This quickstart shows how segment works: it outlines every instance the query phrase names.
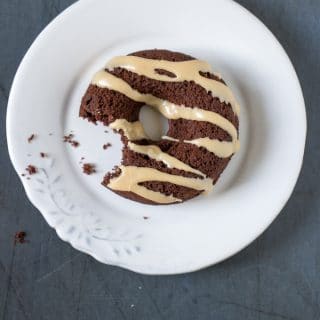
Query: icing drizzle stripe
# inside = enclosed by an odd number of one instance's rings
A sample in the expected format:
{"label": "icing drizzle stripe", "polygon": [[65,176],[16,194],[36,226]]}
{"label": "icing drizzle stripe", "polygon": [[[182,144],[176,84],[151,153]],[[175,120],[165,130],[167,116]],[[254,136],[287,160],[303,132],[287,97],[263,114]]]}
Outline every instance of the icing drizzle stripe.
{"label": "icing drizzle stripe", "polygon": [[167,182],[201,191],[209,192],[213,188],[211,179],[188,178],[183,176],[173,175],[159,171],[155,169],[146,167],[124,166],[120,166],[121,171],[121,175],[110,180],[108,187],[113,190],[132,192],[138,195],[157,203],[169,203],[180,202],[181,200],[176,198],[171,195],[167,196],[159,192],[154,192],[138,184],[147,181],[154,181]]}
{"label": "icing drizzle stripe", "polygon": [[[198,60],[192,60],[176,62],[161,60],[148,59],[134,56],[120,56],[112,58],[107,64],[105,68],[111,70],[117,67],[120,67],[127,70],[147,77],[151,79],[162,81],[172,82],[193,81],[204,88],[207,92],[211,92],[213,96],[218,98],[222,102],[230,103],[234,111],[238,116],[240,109],[239,105],[230,89],[223,83],[219,81],[201,76],[200,72],[208,72],[212,73],[211,67],[207,62]],[[170,72],[176,75],[175,79],[164,74],[160,74],[155,71],[157,69],[162,69]]]}
{"label": "icing drizzle stripe", "polygon": [[[211,139],[207,137],[203,138],[201,138],[190,140],[183,140],[182,142],[185,143],[193,144],[199,147],[203,147],[204,148],[210,152],[214,153],[217,156],[221,158],[225,158],[230,157],[230,156],[238,151],[240,147],[240,143],[238,139],[235,143],[226,141],[220,141],[216,139]],[[177,142],[181,140],[166,136],[161,137],[166,140]]]}
{"label": "icing drizzle stripe", "polygon": [[133,89],[127,82],[103,70],[95,75],[91,83],[102,88],[107,88],[116,91],[125,95],[132,100],[146,104],[154,107],[163,115],[169,119],[176,119],[183,118],[188,120],[203,121],[209,122],[218,126],[230,134],[233,140],[236,140],[238,135],[237,130],[230,121],[219,114],[214,112],[201,109],[196,107],[192,108],[174,104],[156,97],[150,94],[143,94],[138,91]]}
{"label": "icing drizzle stripe", "polygon": [[135,152],[147,155],[151,158],[157,161],[161,161],[161,162],[165,163],[168,168],[174,168],[199,175],[203,177],[205,177],[205,175],[200,171],[195,169],[181,161],[170,155],[162,151],[158,146],[152,145],[138,145],[131,142],[129,142],[128,145],[129,149]]}

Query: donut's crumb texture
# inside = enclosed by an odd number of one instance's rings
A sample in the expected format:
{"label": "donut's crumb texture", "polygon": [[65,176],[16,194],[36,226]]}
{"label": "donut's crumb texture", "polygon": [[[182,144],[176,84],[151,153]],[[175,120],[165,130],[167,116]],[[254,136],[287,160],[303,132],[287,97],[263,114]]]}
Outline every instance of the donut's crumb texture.
{"label": "donut's crumb texture", "polygon": [[82,167],[84,175],[85,174],[90,175],[96,172],[95,165],[93,164],[88,163],[84,163]]}
{"label": "donut's crumb texture", "polygon": [[78,147],[79,146],[79,142],[75,140],[74,139],[74,134],[72,133],[68,134],[70,135],[66,135],[63,137],[63,141],[70,144],[70,145],[74,147]]}
{"label": "donut's crumb texture", "polygon": [[30,143],[35,139],[36,135],[35,134],[31,134],[28,138],[27,140],[29,144]]}
{"label": "donut's crumb texture", "polygon": [[[145,139],[133,141],[139,145],[154,145],[159,147],[161,151],[179,160],[192,168],[199,170],[215,184],[233,156],[221,158],[204,148],[184,141],[207,138],[224,142],[232,142],[232,138],[229,133],[217,125],[204,121],[187,120],[182,117],[176,120],[168,120],[169,126],[166,136],[173,138],[178,141],[165,140],[153,141]],[[135,90],[143,94],[149,94],[177,105],[191,108],[195,107],[218,114],[229,121],[238,132],[239,128],[239,120],[230,103],[222,102],[201,86],[193,81],[172,82],[155,80],[119,67],[105,71],[123,80]],[[135,101],[121,93],[91,84],[82,99],[79,115],[94,123],[101,122],[105,125],[109,125],[119,119],[124,119],[131,123],[139,120],[139,113],[144,103]],[[128,139],[120,129],[121,138],[123,145],[123,152],[122,165],[148,168],[152,168],[164,173],[195,179],[204,179],[201,175],[191,172],[169,167],[162,161],[155,160],[144,154],[133,151],[128,146]],[[203,191],[168,182],[156,181],[150,181],[140,182],[139,185],[149,190],[185,201],[198,196]],[[148,59],[163,60],[177,62],[194,60],[194,58],[182,53],[153,49],[133,53],[129,55]],[[110,181],[121,176],[121,169],[117,166],[113,171],[106,174],[102,183],[106,187],[123,197],[146,204],[159,204],[132,192],[116,190],[109,188]],[[224,84],[223,79],[209,72],[198,71],[202,77],[215,80]],[[155,69],[156,74],[165,75],[171,78],[176,78],[175,74],[163,69]]]}

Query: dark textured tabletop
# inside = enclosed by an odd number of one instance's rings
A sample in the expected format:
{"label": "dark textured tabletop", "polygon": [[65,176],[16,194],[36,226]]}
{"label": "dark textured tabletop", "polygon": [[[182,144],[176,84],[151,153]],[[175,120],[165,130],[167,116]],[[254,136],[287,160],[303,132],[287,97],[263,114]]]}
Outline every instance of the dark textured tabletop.
{"label": "dark textured tabletop", "polygon": [[[60,240],[38,212],[29,202],[8,158],[5,130],[5,121],[8,96],[13,77],[21,59],[39,32],[60,12],[74,1],[70,0],[0,0],[0,172],[0,320],[21,320],[126,319],[168,319],[267,320],[320,319],[320,169],[320,0],[237,0],[260,18],[273,32],[287,51],[297,71],[304,93],[308,118],[308,134],[304,164],[300,178],[291,198],[277,219],[262,236],[242,252],[220,264],[192,274],[173,276],[145,276],[98,263],[92,258],[75,250],[68,244]],[[15,233],[20,230],[26,231],[28,243],[14,245],[13,240]]]}

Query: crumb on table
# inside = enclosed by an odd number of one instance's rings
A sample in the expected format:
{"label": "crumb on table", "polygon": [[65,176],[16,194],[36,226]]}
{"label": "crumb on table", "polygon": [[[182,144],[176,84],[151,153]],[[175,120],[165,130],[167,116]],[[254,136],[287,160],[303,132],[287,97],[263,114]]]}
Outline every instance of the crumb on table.
{"label": "crumb on table", "polygon": [[19,231],[15,233],[14,240],[14,244],[18,244],[17,243],[21,244],[26,242],[25,238],[26,236],[26,232],[24,231]]}

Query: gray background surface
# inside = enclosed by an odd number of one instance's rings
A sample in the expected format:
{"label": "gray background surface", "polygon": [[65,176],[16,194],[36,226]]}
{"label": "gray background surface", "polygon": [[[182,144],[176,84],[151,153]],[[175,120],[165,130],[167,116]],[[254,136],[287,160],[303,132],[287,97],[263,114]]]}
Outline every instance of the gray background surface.
{"label": "gray background surface", "polygon": [[[5,133],[5,120],[8,95],[14,74],[22,57],[39,32],[60,12],[74,1],[70,0],[0,0],[0,179],[0,320],[23,319],[67,319],[109,319],[184,319],[244,319],[249,320],[320,319],[320,254],[319,250],[320,236],[319,160],[320,150],[320,0],[237,0],[259,17],[274,33],[286,49],[295,66],[303,88],[306,102],[309,129],[303,170],[293,195],[279,217],[265,233],[250,246],[232,258],[218,265],[192,274],[161,277],[140,275],[114,267],[102,265],[90,257],[75,250],[68,244],[61,241],[27,199],[8,158]],[[28,234],[29,243],[13,246],[13,236],[17,230],[25,230]]]}

